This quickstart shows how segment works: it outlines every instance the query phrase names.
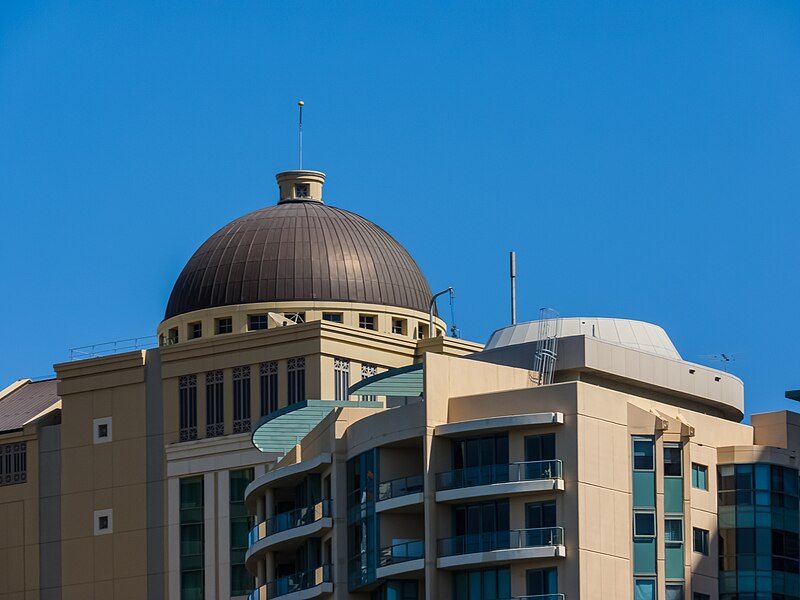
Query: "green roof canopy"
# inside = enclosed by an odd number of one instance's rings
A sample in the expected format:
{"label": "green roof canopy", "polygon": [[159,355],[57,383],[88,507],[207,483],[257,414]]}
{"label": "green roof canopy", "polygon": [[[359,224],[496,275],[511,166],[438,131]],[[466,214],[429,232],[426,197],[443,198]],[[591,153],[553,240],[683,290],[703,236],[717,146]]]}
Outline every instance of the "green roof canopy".
{"label": "green roof canopy", "polygon": [[349,395],[362,396],[385,396],[418,397],[423,393],[423,380],[424,374],[423,363],[417,363],[408,366],[389,370],[383,373],[364,379],[350,387],[348,391]]}
{"label": "green roof canopy", "polygon": [[343,401],[321,400],[306,400],[282,408],[261,418],[252,429],[251,439],[255,447],[264,452],[285,454],[296,445],[324,418],[336,408],[383,408],[383,402],[371,401]]}

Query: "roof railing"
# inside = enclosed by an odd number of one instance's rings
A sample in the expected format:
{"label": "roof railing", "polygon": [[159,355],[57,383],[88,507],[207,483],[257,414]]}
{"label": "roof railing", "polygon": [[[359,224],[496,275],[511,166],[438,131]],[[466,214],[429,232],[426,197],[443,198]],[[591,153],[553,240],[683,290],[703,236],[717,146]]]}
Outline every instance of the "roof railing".
{"label": "roof railing", "polygon": [[78,347],[70,349],[70,361],[101,357],[124,352],[151,349],[158,346],[158,337],[155,335],[142,337],[133,338],[95,344],[88,346]]}

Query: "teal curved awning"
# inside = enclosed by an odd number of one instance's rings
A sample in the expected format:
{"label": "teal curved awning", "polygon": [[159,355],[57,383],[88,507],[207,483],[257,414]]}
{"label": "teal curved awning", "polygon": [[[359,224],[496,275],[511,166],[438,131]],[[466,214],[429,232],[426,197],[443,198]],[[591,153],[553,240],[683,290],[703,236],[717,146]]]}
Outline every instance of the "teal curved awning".
{"label": "teal curved awning", "polygon": [[252,429],[251,438],[253,445],[262,452],[285,454],[296,445],[319,423],[331,412],[337,408],[383,408],[383,402],[371,401],[343,401],[321,400],[306,400],[282,408],[261,418]]}
{"label": "teal curved awning", "polygon": [[423,394],[424,366],[423,362],[410,365],[390,370],[362,380],[349,388],[348,394],[358,396],[384,396],[417,397]]}

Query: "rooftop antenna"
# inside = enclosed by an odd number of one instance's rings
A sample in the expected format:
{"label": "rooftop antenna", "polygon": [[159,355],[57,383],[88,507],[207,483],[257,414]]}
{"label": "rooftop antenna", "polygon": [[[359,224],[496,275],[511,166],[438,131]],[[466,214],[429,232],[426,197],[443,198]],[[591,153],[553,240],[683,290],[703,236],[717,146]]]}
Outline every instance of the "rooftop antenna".
{"label": "rooftop antenna", "polygon": [[302,170],[303,141],[302,126],[302,118],[304,102],[302,100],[298,101],[299,111],[299,169]]}
{"label": "rooftop antenna", "polygon": [[510,251],[510,274],[511,296],[511,324],[516,325],[516,255],[515,251]]}
{"label": "rooftop antenna", "polygon": [[436,299],[440,296],[449,293],[454,293],[454,289],[452,287],[448,287],[448,288],[433,295],[431,298],[429,306],[429,325],[428,336],[432,338],[436,336],[433,335],[434,330],[434,326],[433,315]]}
{"label": "rooftop antenna", "polygon": [[710,360],[710,361],[722,363],[722,367],[725,372],[727,372],[729,367],[728,363],[735,362],[740,355],[731,353],[718,353],[720,354],[706,355],[701,355],[700,358]]}

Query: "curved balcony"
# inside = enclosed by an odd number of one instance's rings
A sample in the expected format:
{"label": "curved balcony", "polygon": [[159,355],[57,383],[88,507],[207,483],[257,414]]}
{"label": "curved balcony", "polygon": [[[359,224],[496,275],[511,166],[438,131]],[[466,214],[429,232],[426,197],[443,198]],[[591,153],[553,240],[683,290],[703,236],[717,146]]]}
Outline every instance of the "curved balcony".
{"label": "curved balcony", "polygon": [[280,598],[284,600],[303,600],[313,598],[333,592],[332,573],[332,565],[323,565],[318,568],[293,574],[276,579],[257,589],[248,596],[248,600],[274,600]]}
{"label": "curved balcony", "polygon": [[376,574],[377,578],[389,578],[401,575],[407,575],[413,573],[420,573],[424,571],[424,540],[419,539],[417,540],[410,540],[380,549],[379,559]]}
{"label": "curved balcony", "polygon": [[421,505],[423,501],[424,483],[424,479],[422,475],[415,475],[379,483],[378,496],[376,504],[376,512],[401,511],[417,505]]}
{"label": "curved balcony", "polygon": [[297,509],[278,514],[257,525],[251,529],[248,535],[248,550],[245,562],[250,563],[252,559],[265,551],[297,546],[309,537],[313,537],[332,527],[332,500],[324,500],[314,506]]}
{"label": "curved balcony", "polygon": [[436,502],[455,502],[472,498],[487,498],[512,494],[564,489],[562,460],[553,460],[517,462],[508,464],[480,466],[443,472],[436,475],[437,493],[436,491]]}
{"label": "curved balcony", "polygon": [[438,568],[457,568],[474,564],[491,563],[519,559],[527,559],[565,556],[563,527],[547,527],[543,528],[520,529],[463,535],[440,539],[437,544],[438,557],[437,562]]}

